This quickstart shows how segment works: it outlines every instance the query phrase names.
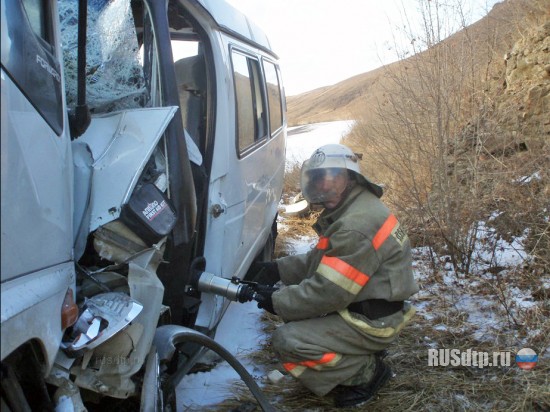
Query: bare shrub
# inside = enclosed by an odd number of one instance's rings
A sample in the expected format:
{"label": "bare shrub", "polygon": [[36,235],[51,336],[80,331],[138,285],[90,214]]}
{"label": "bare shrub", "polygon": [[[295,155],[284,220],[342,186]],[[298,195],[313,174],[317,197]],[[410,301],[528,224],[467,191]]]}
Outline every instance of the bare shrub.
{"label": "bare shrub", "polygon": [[300,182],[301,164],[297,163],[295,163],[287,166],[285,173],[283,187],[283,192],[285,196],[294,196],[300,192]]}
{"label": "bare shrub", "polygon": [[[390,85],[373,113],[358,117],[357,125],[347,142],[356,151],[363,151],[367,173],[386,186],[387,200],[409,227],[416,245],[429,245],[449,255],[455,270],[468,274],[471,269],[473,253],[480,238],[478,222],[487,219],[492,212],[506,205],[518,209],[510,214],[518,215],[522,204],[509,201],[514,180],[521,176],[529,176],[542,168],[532,166],[548,164],[548,133],[542,128],[534,133],[525,120],[528,115],[510,117],[509,103],[497,105],[507,79],[502,59],[495,56],[494,32],[486,31],[483,39],[470,37],[468,27],[461,27],[465,35],[444,40],[456,26],[447,18],[453,14],[461,25],[466,24],[459,2],[419,1],[422,25],[421,33],[407,33],[414,54],[397,66],[387,66],[385,76]],[[533,221],[521,220],[538,234],[534,239],[539,255],[548,240],[548,220],[533,217],[549,211],[537,195],[530,197],[529,214]],[[530,88],[531,98],[525,97],[522,101],[525,107],[527,98],[533,113],[548,113],[546,88],[543,84],[537,89]],[[502,129],[503,118],[510,124],[514,118],[513,129]],[[546,175],[542,180],[542,194],[548,191]],[[535,2],[533,8],[543,4]]]}

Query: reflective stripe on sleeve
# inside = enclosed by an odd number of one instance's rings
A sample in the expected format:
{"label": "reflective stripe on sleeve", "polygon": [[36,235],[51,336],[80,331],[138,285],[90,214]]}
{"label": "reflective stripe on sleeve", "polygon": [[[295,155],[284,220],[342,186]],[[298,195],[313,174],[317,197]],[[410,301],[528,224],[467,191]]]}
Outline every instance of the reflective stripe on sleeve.
{"label": "reflective stripe on sleeve", "polygon": [[288,362],[283,364],[283,367],[294,376],[297,377],[301,375],[307,368],[318,370],[320,370],[324,368],[333,366],[340,360],[342,356],[333,352],[329,352],[324,354],[319,360],[308,360],[295,363]]}
{"label": "reflective stripe on sleeve", "polygon": [[372,241],[373,246],[375,250],[378,250],[390,235],[398,223],[396,217],[391,213],[378,231],[374,237]]}
{"label": "reflective stripe on sleeve", "polygon": [[337,257],[323,256],[317,270],[318,273],[325,278],[341,287],[347,291],[355,295],[362,289],[369,280],[369,276],[361,272]]}
{"label": "reflective stripe on sleeve", "polygon": [[327,237],[321,236],[316,246],[316,249],[321,250],[325,250],[329,248],[329,238]]}

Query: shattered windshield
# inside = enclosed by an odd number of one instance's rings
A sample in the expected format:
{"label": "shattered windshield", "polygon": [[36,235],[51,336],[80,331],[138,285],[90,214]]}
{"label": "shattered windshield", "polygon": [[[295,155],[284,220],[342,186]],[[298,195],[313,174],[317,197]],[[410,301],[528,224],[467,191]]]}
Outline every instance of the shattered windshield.
{"label": "shattered windshield", "polygon": [[[143,107],[148,103],[148,96],[136,30],[129,0],[88,0],[88,11],[86,83],[86,99],[92,113],[102,113],[125,109]],[[77,103],[78,9],[78,0],[58,0],[60,18],[67,101],[69,108],[73,109]]]}

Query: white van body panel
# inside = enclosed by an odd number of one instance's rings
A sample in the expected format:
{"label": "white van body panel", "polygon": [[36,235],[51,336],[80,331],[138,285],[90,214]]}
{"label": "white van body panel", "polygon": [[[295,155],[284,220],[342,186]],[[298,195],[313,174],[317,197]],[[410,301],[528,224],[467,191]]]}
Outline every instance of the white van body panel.
{"label": "white van body panel", "polygon": [[[75,284],[74,265],[71,261],[21,277],[1,284],[1,316],[2,330],[7,332],[0,333],[1,343],[1,355],[3,359],[17,348],[32,339],[41,345],[45,366],[44,372],[49,371],[54,361],[61,342],[62,332],[60,311],[69,285]],[[37,314],[46,314],[46,316],[37,316]]]}
{"label": "white van body panel", "polygon": [[[218,87],[216,99],[216,138],[209,184],[208,205],[209,212],[205,245],[206,271],[228,278],[235,276],[242,278],[253,260],[260,253],[271,233],[273,218],[277,213],[277,207],[283,183],[286,140],[286,127],[258,142],[241,157],[237,147],[237,130],[235,104],[235,90],[233,80],[233,71],[230,53],[233,48],[246,53],[260,61],[263,56],[269,56],[265,52],[223,32],[215,32],[210,38],[210,42],[217,42],[213,46],[215,65],[226,69],[217,71],[216,82],[229,87]],[[229,302],[216,295],[203,295],[196,325],[212,329],[220,319],[220,313],[224,311]],[[236,16],[230,13],[220,13],[221,8],[214,8],[215,14],[229,23],[228,19]],[[219,210],[218,214],[213,210]]]}
{"label": "white van body panel", "polygon": [[[78,0],[50,0],[42,2],[2,0],[1,136],[2,244],[1,287],[1,350],[4,381],[22,390],[1,400],[12,409],[36,401],[28,409],[37,410],[56,402],[49,390],[37,395],[36,387],[48,385],[74,390],[73,406],[83,388],[95,393],[95,397],[84,397],[133,410],[132,398],[141,394],[143,405],[154,406],[167,395],[164,383],[178,375],[173,368],[187,372],[202,352],[198,346],[177,342],[178,332],[191,327],[212,337],[233,295],[198,288],[198,275],[207,271],[218,277],[243,279],[252,262],[260,256],[270,258],[276,229],[277,208],[283,187],[286,129],[284,94],[277,58],[263,32],[255,24],[223,0],[116,0],[88,3],[86,20],[78,14]],[[120,304],[131,299],[143,309],[136,318],[126,318]],[[174,59],[177,41],[196,48]],[[87,44],[76,42],[77,32],[87,27]],[[163,345],[152,344],[164,325],[172,332],[161,335]],[[170,205],[153,215],[146,212],[154,204]],[[244,63],[244,70],[236,70],[233,62]],[[271,118],[269,104],[275,104],[275,117]],[[234,59],[233,49],[239,51],[241,59]]]}
{"label": "white van body panel", "polygon": [[[59,110],[63,114],[58,132],[53,129],[39,113],[4,67],[5,62],[13,63],[19,59],[18,45],[8,39],[11,33],[7,34],[7,4],[2,2],[2,67],[0,71],[1,145],[0,151],[1,183],[1,241],[1,294],[0,298],[1,328],[1,357],[2,361],[24,344],[31,343],[40,353],[43,364],[42,373],[46,375],[54,363],[62,338],[61,309],[69,288],[74,292],[76,279],[73,250],[73,175],[71,143],[68,131],[64,99],[58,102]],[[63,68],[59,67],[58,74],[41,56],[30,54],[35,50],[24,49],[37,64],[36,70],[60,80],[63,76]],[[58,25],[54,23],[52,33],[53,39],[59,39]],[[51,2],[50,10],[53,16],[57,14],[57,2]],[[60,48],[54,48],[53,57],[60,61]],[[61,97],[65,86],[60,81]]]}
{"label": "white van body panel", "polygon": [[236,32],[241,35],[270,50],[271,48],[269,41],[265,33],[251,20],[246,16],[238,11],[227,2],[216,0],[198,0],[208,11],[216,21],[220,27]]}
{"label": "white van body panel", "polygon": [[87,144],[91,152],[93,161],[92,168],[90,224],[87,230],[87,234],[101,226],[120,217],[121,206],[128,201],[140,174],[172,117],[178,108],[174,107],[163,108],[134,109],[93,117],[88,130],[77,140]]}
{"label": "white van body panel", "polygon": [[1,282],[38,270],[72,260],[72,175],[70,142],[67,136],[57,136],[33,107],[6,73],[2,69],[1,76],[1,107],[2,113],[1,132],[1,208],[2,212],[1,229]]}

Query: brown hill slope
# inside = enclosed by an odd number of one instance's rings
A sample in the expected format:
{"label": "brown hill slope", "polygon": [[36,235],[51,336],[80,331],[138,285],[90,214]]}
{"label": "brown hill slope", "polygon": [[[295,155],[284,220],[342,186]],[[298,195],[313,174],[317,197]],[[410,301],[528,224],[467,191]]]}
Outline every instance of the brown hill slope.
{"label": "brown hill slope", "polygon": [[[359,115],[364,118],[377,103],[383,100],[384,93],[391,92],[391,83],[387,78],[389,73],[405,69],[410,59],[405,59],[378,69],[352,77],[339,83],[287,98],[289,125],[297,125],[325,121],[355,119]],[[505,63],[503,56],[511,52],[513,45],[524,36],[525,28],[534,25],[540,25],[544,19],[548,20],[548,11],[544,17],[544,10],[550,10],[550,0],[509,0],[496,4],[487,16],[443,41],[452,49],[453,45],[469,41],[478,64],[472,69],[481,71],[480,76],[486,76],[488,67],[495,71],[502,70]]]}
{"label": "brown hill slope", "polygon": [[[345,141],[355,152],[362,153],[361,170],[374,180],[385,185],[385,199],[413,234],[417,245],[445,246],[452,256],[454,266],[468,273],[475,243],[479,241],[476,225],[498,210],[499,235],[516,237],[527,228],[530,233],[525,243],[531,256],[535,256],[545,270],[550,270],[550,225],[548,221],[548,203],[550,189],[550,0],[508,0],[496,5],[485,18],[442,41],[431,40],[432,47],[409,58],[351,78],[332,86],[288,98],[288,112],[291,125],[346,119],[355,119],[356,125]],[[425,4],[443,3],[426,0]],[[440,23],[427,20],[428,24]]]}

